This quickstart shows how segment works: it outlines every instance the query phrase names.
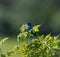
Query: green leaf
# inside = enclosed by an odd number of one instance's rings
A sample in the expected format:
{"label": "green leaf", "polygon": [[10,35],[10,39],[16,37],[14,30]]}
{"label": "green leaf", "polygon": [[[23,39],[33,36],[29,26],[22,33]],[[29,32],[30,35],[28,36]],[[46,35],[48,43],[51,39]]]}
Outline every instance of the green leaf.
{"label": "green leaf", "polygon": [[28,33],[26,32],[22,33],[20,33],[17,37],[18,42],[22,41],[26,39]]}
{"label": "green leaf", "polygon": [[0,45],[4,44],[6,40],[7,42],[8,38],[7,37],[5,38],[1,41],[0,40]]}
{"label": "green leaf", "polygon": [[28,27],[28,25],[27,24],[23,24],[20,29],[21,32],[25,32],[25,31]]}
{"label": "green leaf", "polygon": [[39,27],[42,25],[37,25],[33,26],[32,30],[35,32],[38,32],[39,31]]}

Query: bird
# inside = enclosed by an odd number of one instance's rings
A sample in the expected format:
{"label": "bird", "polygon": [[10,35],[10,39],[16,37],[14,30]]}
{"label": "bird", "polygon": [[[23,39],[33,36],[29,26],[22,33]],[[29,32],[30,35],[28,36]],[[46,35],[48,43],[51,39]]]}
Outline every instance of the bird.
{"label": "bird", "polygon": [[30,31],[28,30],[32,29],[32,27],[31,23],[27,23],[28,27],[25,31]]}
{"label": "bird", "polygon": [[22,25],[20,29],[21,32],[28,32],[31,28],[32,30],[32,26],[31,23],[26,23]]}

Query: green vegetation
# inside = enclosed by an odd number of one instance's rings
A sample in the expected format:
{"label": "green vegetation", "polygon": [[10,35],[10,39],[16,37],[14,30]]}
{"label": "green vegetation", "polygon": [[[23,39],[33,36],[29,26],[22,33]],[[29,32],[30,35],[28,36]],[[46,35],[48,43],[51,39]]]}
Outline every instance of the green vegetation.
{"label": "green vegetation", "polygon": [[[13,48],[8,51],[4,53],[3,54],[1,47],[0,50],[0,57],[13,57],[11,56],[15,57],[60,57],[60,41],[59,36],[51,36],[51,34],[49,34],[46,36],[43,35],[39,36],[38,37],[37,32],[39,32],[39,29],[40,25],[36,25],[31,28],[30,30],[26,31],[24,30],[29,27],[26,25],[25,25],[21,27],[20,30],[21,31],[17,37],[17,42],[18,44],[13,47]],[[8,38],[4,38],[1,42],[0,40],[0,46],[4,44],[7,39],[8,41]],[[27,41],[28,37],[30,40]],[[25,28],[25,26],[26,26],[26,27]],[[30,39],[30,38],[31,38],[32,39]],[[15,56],[15,55],[16,55],[17,56]]]}

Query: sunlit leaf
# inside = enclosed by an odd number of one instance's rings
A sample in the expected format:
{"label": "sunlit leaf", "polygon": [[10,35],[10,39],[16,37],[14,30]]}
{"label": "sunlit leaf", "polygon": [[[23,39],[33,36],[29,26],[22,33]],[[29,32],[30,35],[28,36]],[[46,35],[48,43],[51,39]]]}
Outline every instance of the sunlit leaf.
{"label": "sunlit leaf", "polygon": [[28,25],[27,24],[23,24],[20,29],[21,32],[24,32],[28,27]]}
{"label": "sunlit leaf", "polygon": [[35,26],[34,25],[32,29],[34,32],[38,32],[39,30],[40,25],[36,25]]}
{"label": "sunlit leaf", "polygon": [[1,41],[0,40],[0,45],[4,44],[6,40],[7,42],[8,38],[7,37],[5,38]]}
{"label": "sunlit leaf", "polygon": [[22,33],[20,33],[17,37],[18,42],[25,39],[26,38],[28,33],[26,32]]}

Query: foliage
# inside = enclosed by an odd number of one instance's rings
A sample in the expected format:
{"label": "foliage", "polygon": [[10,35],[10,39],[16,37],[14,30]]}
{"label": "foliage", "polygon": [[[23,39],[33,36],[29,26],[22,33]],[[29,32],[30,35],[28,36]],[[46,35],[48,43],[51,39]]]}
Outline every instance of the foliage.
{"label": "foliage", "polygon": [[52,37],[50,34],[45,37],[42,35],[43,36],[38,36],[38,38],[36,39],[34,39],[29,43],[28,44],[26,48],[27,48],[26,51],[26,53],[24,53],[28,56],[26,57],[59,57],[60,55],[60,48],[58,46],[58,41],[60,40],[56,39],[59,37]]}
{"label": "foliage", "polygon": [[[2,56],[0,57],[11,57],[13,55],[19,55],[19,57],[60,57],[60,41],[59,36],[51,36],[51,34],[46,35],[48,36],[41,35],[43,36],[39,36],[35,33],[40,31],[39,30],[40,25],[36,25],[34,26],[29,30],[28,31],[24,30],[28,28],[29,27],[26,28],[22,26],[22,29],[19,30],[21,30],[21,34],[20,32],[18,36],[17,35],[18,45],[14,46],[11,50],[6,52],[7,53],[1,54]],[[33,37],[31,38],[35,37],[36,38],[29,41],[25,40],[28,38],[30,38]],[[7,38],[6,38],[2,40],[1,42],[2,44],[5,40],[5,39],[9,39]],[[26,23],[26,25],[27,25],[27,24]]]}
{"label": "foliage", "polygon": [[8,40],[7,36],[6,38],[4,38],[1,42],[0,40],[0,45],[4,44],[6,40]]}
{"label": "foliage", "polygon": [[[5,38],[4,39],[0,41],[0,46],[4,44],[6,40],[7,42],[8,38],[7,37]],[[0,57],[5,57],[5,54],[2,53],[1,46],[0,48]]]}

